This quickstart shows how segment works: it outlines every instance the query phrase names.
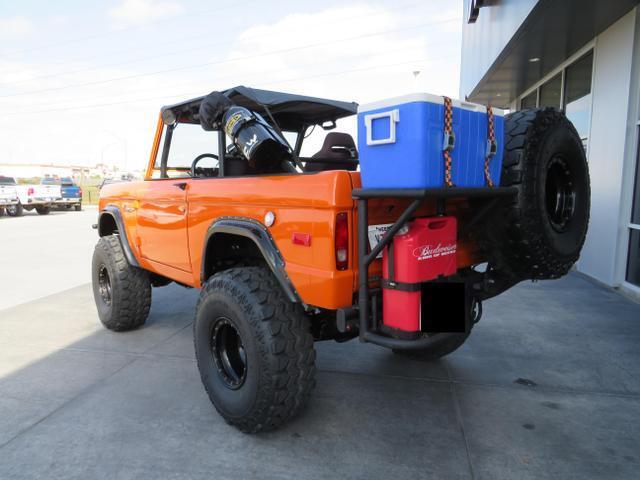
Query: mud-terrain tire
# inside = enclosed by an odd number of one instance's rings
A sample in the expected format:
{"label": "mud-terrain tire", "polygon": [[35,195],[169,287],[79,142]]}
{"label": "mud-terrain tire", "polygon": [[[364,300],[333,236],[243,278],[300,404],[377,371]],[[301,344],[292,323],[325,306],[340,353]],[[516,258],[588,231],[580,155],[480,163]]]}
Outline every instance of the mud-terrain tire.
{"label": "mud-terrain tire", "polygon": [[47,215],[50,213],[51,209],[51,207],[49,206],[36,206],[35,208],[38,214],[41,215]]}
{"label": "mud-terrain tire", "polygon": [[463,345],[471,333],[439,333],[434,335],[432,344],[427,348],[419,350],[407,350],[393,349],[393,353],[415,360],[426,361],[433,361],[443,357],[453,352]]}
{"label": "mud-terrain tire", "polygon": [[99,239],[94,251],[92,263],[92,279],[94,296],[100,320],[107,329],[117,331],[125,331],[135,329],[143,325],[148,317],[151,303],[151,285],[148,274],[145,270],[130,265],[125,256],[119,238],[113,234]]}
{"label": "mud-terrain tire", "polygon": [[246,433],[273,430],[297,415],[306,404],[315,385],[315,351],[308,320],[299,304],[295,304],[286,299],[278,283],[268,268],[258,267],[230,268],[216,274],[204,284],[197,306],[194,327],[194,343],[197,362],[203,384],[212,403],[227,423]]}
{"label": "mud-terrain tire", "polygon": [[589,221],[590,207],[590,187],[588,167],[582,142],[572,123],[560,112],[552,108],[526,109],[507,115],[505,119],[505,145],[501,186],[509,186],[518,188],[518,194],[493,216],[489,229],[498,267],[506,268],[511,274],[524,279],[537,279],[558,278],[567,273],[579,257],[585,238]]}
{"label": "mud-terrain tire", "polygon": [[19,201],[17,204],[7,207],[6,208],[6,212],[8,216],[16,217],[20,217],[24,214],[24,210],[23,206]]}

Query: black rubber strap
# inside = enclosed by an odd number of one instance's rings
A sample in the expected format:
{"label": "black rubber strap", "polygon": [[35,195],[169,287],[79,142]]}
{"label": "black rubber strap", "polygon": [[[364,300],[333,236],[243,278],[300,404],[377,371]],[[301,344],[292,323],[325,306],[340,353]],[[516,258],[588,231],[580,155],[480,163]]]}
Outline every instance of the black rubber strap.
{"label": "black rubber strap", "polygon": [[421,290],[421,283],[413,283],[397,282],[386,279],[382,279],[381,283],[382,287],[387,289],[396,290],[407,292],[417,292]]}

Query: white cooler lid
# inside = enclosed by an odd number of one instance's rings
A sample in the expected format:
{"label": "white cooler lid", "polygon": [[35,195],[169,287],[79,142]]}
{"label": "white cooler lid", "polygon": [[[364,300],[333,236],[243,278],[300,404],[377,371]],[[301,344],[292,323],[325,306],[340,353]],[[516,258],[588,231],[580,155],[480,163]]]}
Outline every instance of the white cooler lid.
{"label": "white cooler lid", "polygon": [[[420,102],[425,102],[439,104],[444,104],[444,97],[428,93],[413,93],[411,94],[403,95],[361,105],[358,108],[358,113],[362,113],[383,108],[396,106],[409,103]],[[452,99],[452,103],[454,107],[477,112],[486,113],[486,106],[479,104],[463,101],[456,99]],[[504,110],[498,108],[492,107],[494,115],[500,116],[504,116]]]}

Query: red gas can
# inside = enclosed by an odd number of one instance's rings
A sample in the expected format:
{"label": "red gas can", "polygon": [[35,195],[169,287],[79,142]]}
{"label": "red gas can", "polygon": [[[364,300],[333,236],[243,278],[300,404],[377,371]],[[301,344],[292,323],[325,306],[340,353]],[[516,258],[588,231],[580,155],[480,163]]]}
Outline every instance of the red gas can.
{"label": "red gas can", "polygon": [[408,332],[416,332],[421,330],[421,283],[443,276],[455,275],[457,268],[456,248],[457,226],[456,217],[438,217],[420,218],[408,223],[408,231],[402,234],[396,234],[391,245],[383,250],[383,325]]}

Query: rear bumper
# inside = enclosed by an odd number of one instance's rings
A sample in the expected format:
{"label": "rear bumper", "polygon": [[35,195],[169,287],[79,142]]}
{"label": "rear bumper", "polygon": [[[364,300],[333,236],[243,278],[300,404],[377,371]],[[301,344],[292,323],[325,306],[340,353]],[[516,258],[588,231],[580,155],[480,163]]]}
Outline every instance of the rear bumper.
{"label": "rear bumper", "polygon": [[69,205],[80,204],[82,200],[79,196],[78,198],[63,198],[59,199],[54,202],[57,205]]}
{"label": "rear bumper", "polygon": [[58,198],[50,197],[32,197],[28,199],[28,205],[49,205],[54,203],[61,199]]}
{"label": "rear bumper", "polygon": [[[409,220],[425,199],[435,199],[438,203],[438,211],[443,215],[446,208],[446,200],[453,198],[463,198],[486,199],[485,205],[476,211],[474,217],[469,220],[464,227],[469,228],[481,221],[488,211],[497,206],[502,198],[510,198],[518,192],[515,188],[507,187],[479,188],[453,188],[419,190],[405,189],[369,189],[371,190],[359,189],[353,191],[353,197],[357,201],[358,217],[357,233],[358,243],[358,303],[349,308],[339,309],[337,313],[338,331],[348,333],[357,331],[361,342],[368,342],[392,349],[417,350],[427,348],[434,342],[433,338],[425,334],[413,339],[397,338],[387,335],[379,318],[379,310],[380,292],[370,287],[369,267],[383,249],[390,244],[396,234]],[[394,197],[409,198],[411,202],[374,248],[370,249],[368,237],[368,203],[369,199]]]}

